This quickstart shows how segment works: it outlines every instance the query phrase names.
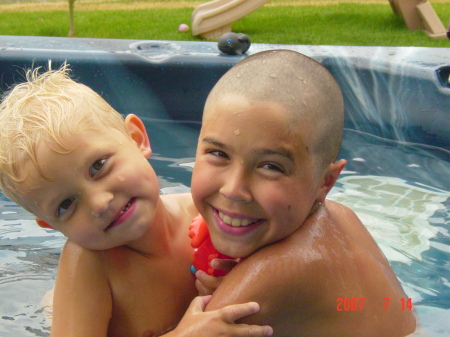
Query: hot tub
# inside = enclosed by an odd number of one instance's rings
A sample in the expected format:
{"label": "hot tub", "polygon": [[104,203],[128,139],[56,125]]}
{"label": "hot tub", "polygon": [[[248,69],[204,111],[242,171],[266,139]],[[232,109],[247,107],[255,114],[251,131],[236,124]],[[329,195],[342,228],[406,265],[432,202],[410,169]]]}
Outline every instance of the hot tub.
{"label": "hot tub", "polygon": [[[448,336],[450,332],[448,321],[450,310],[449,254],[450,211],[450,50],[442,48],[404,48],[283,45],[253,44],[246,55],[268,49],[287,48],[303,53],[319,61],[333,73],[343,90],[346,109],[344,140],[340,156],[348,160],[348,165],[329,198],[342,202],[357,212],[384,252],[413,303],[423,330],[431,336]],[[45,68],[51,59],[53,69],[66,62],[71,66],[75,79],[91,87],[105,98],[121,114],[135,113],[143,119],[148,129],[154,153],[150,160],[159,177],[162,193],[189,191],[190,180],[203,105],[209,91],[222,74],[244,57],[221,55],[214,42],[193,42],[88,39],[0,36],[0,92],[23,80],[26,68],[41,66]],[[60,234],[36,227],[32,216],[0,194],[0,336],[49,336],[49,324],[42,309],[41,298],[53,285],[59,255],[64,239]]]}

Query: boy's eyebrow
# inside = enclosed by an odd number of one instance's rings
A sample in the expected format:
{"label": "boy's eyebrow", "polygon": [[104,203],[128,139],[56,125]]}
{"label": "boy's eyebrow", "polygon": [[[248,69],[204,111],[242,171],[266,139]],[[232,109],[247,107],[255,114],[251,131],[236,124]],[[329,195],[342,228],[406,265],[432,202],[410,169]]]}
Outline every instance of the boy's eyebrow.
{"label": "boy's eyebrow", "polygon": [[[293,162],[294,162],[294,157],[292,154],[292,152],[285,148],[281,147],[277,148],[272,148],[274,149],[267,148],[255,149],[253,152],[257,155],[261,156],[268,155],[278,155],[284,157]],[[210,137],[205,137],[201,142],[206,143],[225,149],[227,148],[227,146],[218,140]]]}
{"label": "boy's eyebrow", "polygon": [[202,139],[203,144],[204,143],[208,143],[208,144],[223,148],[226,148],[226,145],[216,139],[210,137],[206,137]]}
{"label": "boy's eyebrow", "polygon": [[278,155],[284,157],[289,160],[293,162],[294,162],[294,158],[291,152],[291,151],[288,150],[280,147],[281,148],[268,149],[264,148],[260,149],[257,149],[253,151],[255,154],[263,156],[268,155]]}

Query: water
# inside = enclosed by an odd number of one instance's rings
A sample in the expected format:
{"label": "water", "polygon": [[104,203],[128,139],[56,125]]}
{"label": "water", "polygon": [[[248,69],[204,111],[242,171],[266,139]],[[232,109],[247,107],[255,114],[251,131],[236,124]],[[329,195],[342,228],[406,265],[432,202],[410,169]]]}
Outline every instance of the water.
{"label": "water", "polygon": [[350,207],[356,212],[373,236],[389,260],[408,296],[411,297],[422,327],[430,336],[450,336],[450,328],[450,207],[450,152],[441,149],[426,147],[419,144],[406,144],[377,138],[351,130],[346,130],[341,156],[349,160],[347,166],[329,197]]}
{"label": "water", "polygon": [[[348,165],[329,197],[351,207],[361,218],[389,260],[418,313],[420,322],[425,332],[434,337],[449,336],[450,296],[449,268],[450,206],[450,154],[441,149],[401,143],[377,138],[370,135],[346,129],[340,157],[348,159]],[[46,292],[53,287],[60,250],[65,240],[60,234],[39,228],[33,221],[33,217],[0,194],[0,299],[0,336],[49,336],[49,326],[41,302]],[[189,191],[190,179],[199,127],[199,124],[145,119],[154,153],[150,160],[159,177],[162,193],[184,192]]]}

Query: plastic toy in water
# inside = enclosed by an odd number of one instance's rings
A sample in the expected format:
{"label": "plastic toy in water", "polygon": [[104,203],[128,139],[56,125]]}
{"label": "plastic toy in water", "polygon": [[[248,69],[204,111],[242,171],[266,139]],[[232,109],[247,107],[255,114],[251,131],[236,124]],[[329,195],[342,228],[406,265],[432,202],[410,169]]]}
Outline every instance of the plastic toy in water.
{"label": "plastic toy in water", "polygon": [[211,261],[214,259],[234,259],[217,251],[213,245],[210,236],[206,223],[200,214],[193,219],[193,221],[189,228],[189,236],[191,239],[191,246],[194,248],[193,263],[191,270],[194,274],[197,270],[201,270],[212,276],[217,277],[227,275],[226,271],[215,269],[211,266]]}
{"label": "plastic toy in water", "polygon": [[233,55],[237,55],[242,56],[250,47],[251,42],[248,36],[242,33],[236,33],[230,32],[222,35],[218,42],[218,47],[221,52],[226,54]]}

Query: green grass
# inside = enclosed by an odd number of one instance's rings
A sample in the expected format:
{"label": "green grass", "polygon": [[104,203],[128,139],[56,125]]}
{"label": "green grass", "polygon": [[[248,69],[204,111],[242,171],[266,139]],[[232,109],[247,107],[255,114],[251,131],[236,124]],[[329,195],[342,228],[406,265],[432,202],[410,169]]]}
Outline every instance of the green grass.
{"label": "green grass", "polygon": [[[450,47],[450,40],[433,40],[421,31],[409,31],[402,20],[394,15],[389,5],[343,3],[338,5],[320,6],[285,6],[263,7],[232,24],[233,31],[247,33],[253,43],[303,44],[326,45],[394,46]],[[178,8],[174,9],[75,11],[76,37],[142,39],[171,40],[186,40],[197,41],[202,39],[192,36],[190,32],[181,33],[176,30],[180,23],[190,24],[191,8]],[[55,11],[51,12],[0,12],[0,35],[55,36],[68,36],[68,11]],[[436,3],[433,7],[443,23],[447,24],[450,11],[450,3]]]}

